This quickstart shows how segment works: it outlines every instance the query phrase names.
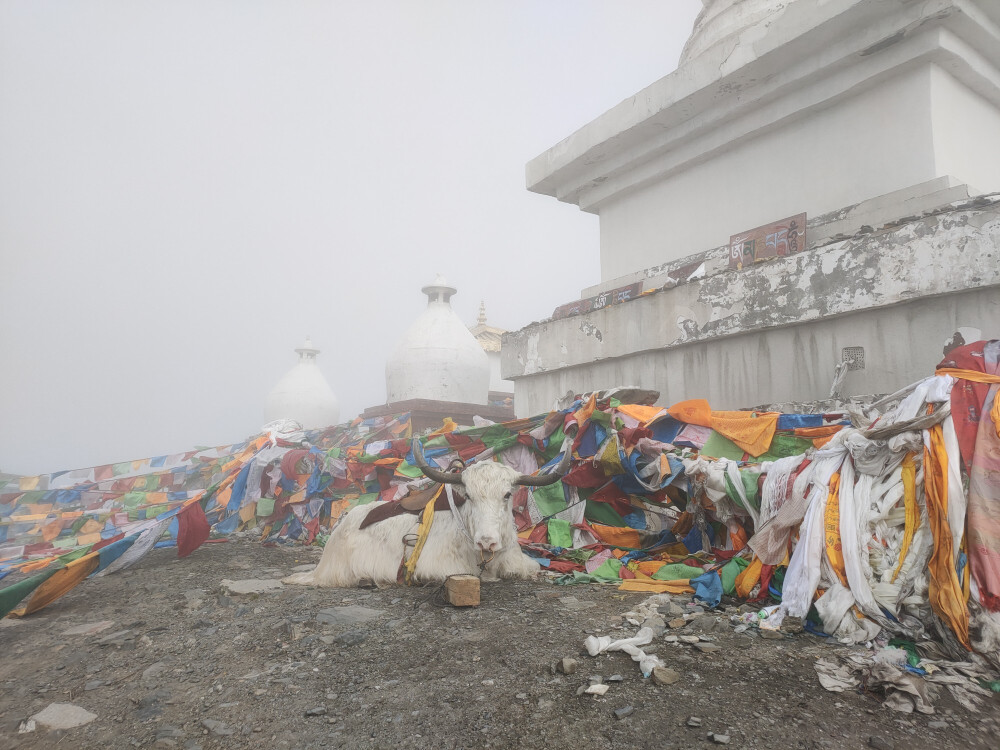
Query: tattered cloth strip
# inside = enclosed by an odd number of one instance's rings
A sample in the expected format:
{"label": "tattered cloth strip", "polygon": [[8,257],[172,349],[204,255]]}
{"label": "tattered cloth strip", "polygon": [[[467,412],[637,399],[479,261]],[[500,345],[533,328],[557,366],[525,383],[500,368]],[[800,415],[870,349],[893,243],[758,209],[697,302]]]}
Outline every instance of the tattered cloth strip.
{"label": "tattered cloth strip", "polygon": [[[1000,347],[1000,340],[977,342],[951,350],[939,364],[935,372],[957,378],[960,382],[951,390],[951,407],[955,417],[961,451],[967,472],[971,471],[971,465],[977,439],[978,426],[983,412],[991,408],[984,406],[990,385],[1000,383],[1000,374],[997,367],[998,351]],[[994,425],[1000,426],[1000,404],[994,400],[992,407]]]}
{"label": "tattered cloth strip", "polygon": [[936,425],[925,433],[924,469],[927,510],[934,541],[934,548],[928,567],[930,576],[928,596],[932,609],[951,629],[966,648],[971,650],[969,638],[969,617],[964,595],[955,569],[952,531],[948,519],[948,487],[947,454],[945,450],[941,425]]}
{"label": "tattered cloth strip", "polygon": [[[969,479],[967,522],[968,535],[967,542],[970,571],[977,587],[980,601],[986,608],[994,612],[1000,612],[1000,436],[997,431],[1000,427],[991,411],[984,409],[979,426]],[[990,389],[985,406],[993,405],[993,413],[1000,402],[1000,386],[994,385]]]}
{"label": "tattered cloth strip", "polygon": [[890,646],[876,651],[853,651],[839,657],[831,656],[818,659],[813,665],[823,689],[833,692],[861,689],[869,693],[881,693],[885,696],[883,706],[904,713],[918,712],[928,714],[935,714],[934,703],[938,696],[940,686],[944,686],[958,702],[971,712],[978,712],[983,702],[992,698],[992,692],[981,685],[989,683],[989,675],[980,667],[973,663],[914,658],[915,667],[909,667],[907,651]]}

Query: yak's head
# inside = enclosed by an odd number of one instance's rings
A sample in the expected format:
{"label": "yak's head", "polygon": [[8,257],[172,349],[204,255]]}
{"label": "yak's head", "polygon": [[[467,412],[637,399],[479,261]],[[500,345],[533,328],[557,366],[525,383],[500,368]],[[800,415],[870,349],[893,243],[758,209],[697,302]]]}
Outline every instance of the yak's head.
{"label": "yak's head", "polygon": [[424,456],[419,440],[414,439],[412,446],[417,464],[425,476],[439,483],[461,485],[468,500],[463,509],[464,522],[475,545],[484,552],[495,552],[503,548],[504,529],[513,529],[512,508],[512,495],[516,486],[546,486],[557,482],[568,471],[572,452],[568,443],[564,446],[561,460],[551,473],[543,475],[525,475],[512,468],[486,459],[467,468],[447,471],[429,466]]}

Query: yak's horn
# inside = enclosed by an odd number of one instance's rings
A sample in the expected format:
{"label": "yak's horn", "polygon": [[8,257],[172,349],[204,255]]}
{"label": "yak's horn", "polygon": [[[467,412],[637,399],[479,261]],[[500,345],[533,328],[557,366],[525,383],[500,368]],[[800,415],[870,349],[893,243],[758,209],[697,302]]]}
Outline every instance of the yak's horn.
{"label": "yak's horn", "polygon": [[553,484],[558,481],[568,472],[572,457],[572,438],[567,438],[564,442],[562,449],[562,457],[560,461],[553,469],[550,473],[543,475],[521,475],[513,484],[524,486],[547,486]]}
{"label": "yak's horn", "polygon": [[435,468],[429,466],[424,456],[422,446],[418,438],[414,438],[411,444],[412,449],[417,465],[421,470],[425,476],[439,483],[462,484],[462,478],[460,473],[454,473]]}

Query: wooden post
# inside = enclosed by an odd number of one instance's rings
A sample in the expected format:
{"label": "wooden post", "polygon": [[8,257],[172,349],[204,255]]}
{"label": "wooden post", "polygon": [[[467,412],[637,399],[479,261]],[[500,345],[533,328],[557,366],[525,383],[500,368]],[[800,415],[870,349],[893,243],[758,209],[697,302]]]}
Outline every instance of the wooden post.
{"label": "wooden post", "polygon": [[445,582],[448,601],[451,605],[458,607],[475,606],[480,605],[480,580],[477,576],[465,574],[449,576]]}

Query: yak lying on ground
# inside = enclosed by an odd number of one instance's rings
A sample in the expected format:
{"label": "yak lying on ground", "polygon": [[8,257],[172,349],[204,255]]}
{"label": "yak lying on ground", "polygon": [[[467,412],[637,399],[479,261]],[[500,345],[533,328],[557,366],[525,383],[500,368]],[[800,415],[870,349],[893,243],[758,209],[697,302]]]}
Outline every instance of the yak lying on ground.
{"label": "yak lying on ground", "polygon": [[[557,482],[568,468],[571,450],[566,445],[561,462],[551,474],[528,476],[497,462],[485,460],[455,473],[428,467],[419,443],[415,439],[413,449],[418,465],[426,476],[439,483],[453,486],[456,495],[461,491],[467,499],[453,510],[436,510],[430,531],[414,572],[414,581],[439,581],[456,574],[479,574],[481,562],[488,561],[481,575],[485,581],[500,578],[532,578],[540,569],[540,564],[521,552],[513,522],[511,496],[516,485],[543,486]],[[407,513],[387,517],[369,525],[364,523],[371,513],[380,513],[385,503],[374,503],[354,508],[340,519],[327,541],[321,561],[314,570],[284,578],[286,583],[349,588],[366,580],[382,585],[396,582],[402,559],[411,554],[420,518]],[[403,541],[408,536],[410,547]]]}

